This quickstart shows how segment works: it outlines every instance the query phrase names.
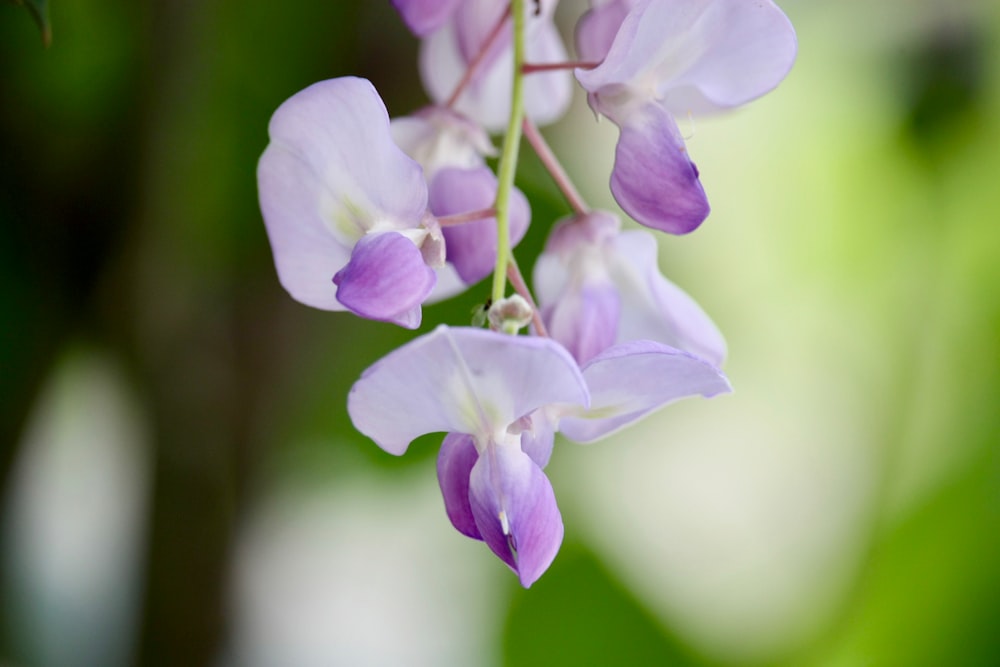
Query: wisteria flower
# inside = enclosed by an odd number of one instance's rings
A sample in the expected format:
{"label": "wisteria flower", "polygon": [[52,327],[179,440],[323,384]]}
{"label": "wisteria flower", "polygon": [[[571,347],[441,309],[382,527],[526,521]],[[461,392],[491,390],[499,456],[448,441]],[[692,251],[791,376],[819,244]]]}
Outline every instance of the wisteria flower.
{"label": "wisteria flower", "polygon": [[522,586],[529,587],[549,566],[561,543],[564,528],[551,485],[542,470],[551,449],[551,431],[546,438],[532,431],[530,415],[545,405],[564,404],[586,408],[589,402],[588,390],[577,364],[559,344],[544,338],[506,335],[484,329],[440,327],[391,353],[364,372],[348,396],[348,410],[355,427],[389,453],[401,456],[415,437],[432,432],[447,432],[439,457],[438,473],[448,515],[457,530],[472,538],[485,541],[492,551],[518,574]]}
{"label": "wisteria flower", "polygon": [[697,355],[716,367],[721,365],[726,355],[726,344],[716,326],[692,298],[662,275],[657,264],[657,243],[649,233],[639,230],[621,232],[619,219],[611,213],[595,211],[561,222],[553,231],[535,267],[534,281],[542,316],[550,335],[564,345],[580,363],[584,364],[614,345],[639,340],[653,341]]}
{"label": "wisteria flower", "polygon": [[[714,112],[742,105],[770,91],[784,78],[795,60],[797,45],[794,30],[784,13],[770,0],[616,0],[596,7],[578,33],[579,49],[597,56],[604,50],[609,33],[615,35],[601,64],[593,69],[576,69],[576,78],[589,93],[588,99],[594,111],[607,117],[621,129],[611,181],[612,192],[623,209],[639,223],[674,234],[685,234],[697,228],[709,213],[709,204],[674,117]],[[615,32],[614,25],[626,6],[632,5]]]}
{"label": "wisteria flower", "polygon": [[[509,2],[505,0],[463,0],[441,27],[423,40],[420,52],[420,71],[424,86],[435,103],[442,104],[448,100],[469,69],[473,68],[468,85],[455,103],[455,109],[492,131],[499,131],[506,126],[510,111],[513,56],[511,20],[507,17]],[[525,80],[525,102],[527,115],[540,125],[554,122],[567,111],[572,95],[571,78],[565,70],[530,75]],[[534,3],[529,3],[525,47],[527,61],[534,63],[558,63],[567,61],[566,49],[552,18],[558,0],[541,0],[535,12]]]}
{"label": "wisteria flower", "polygon": [[373,86],[364,79],[345,77],[314,84],[285,101],[273,115],[269,127],[270,142],[259,161],[257,174],[260,203],[280,281],[293,297],[310,306],[330,310],[350,310],[363,317],[392,322],[412,329],[420,325],[422,302],[431,294],[437,279],[434,269],[445,264],[444,239],[437,221],[427,212],[427,187],[420,166],[395,145],[390,135],[388,113]]}

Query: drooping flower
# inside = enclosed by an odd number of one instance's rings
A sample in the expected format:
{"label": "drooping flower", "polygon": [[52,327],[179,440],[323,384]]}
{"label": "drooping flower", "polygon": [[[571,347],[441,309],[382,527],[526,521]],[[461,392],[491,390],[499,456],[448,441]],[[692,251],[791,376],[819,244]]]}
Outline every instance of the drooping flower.
{"label": "drooping flower", "polygon": [[[439,29],[425,37],[421,45],[419,66],[422,80],[429,95],[438,105],[446,102],[472,65],[474,69],[468,85],[455,104],[456,109],[492,132],[505,128],[509,116],[513,61],[511,18],[504,19],[509,7],[508,0],[463,0]],[[572,95],[571,79],[566,71],[555,71],[530,75],[525,80],[525,107],[527,116],[540,125],[554,122],[567,111]],[[537,4],[528,2],[525,42],[526,59],[532,63],[558,63],[567,61],[566,50],[552,17],[558,0],[542,0]],[[500,22],[504,22],[499,31],[494,31]]]}
{"label": "drooping flower", "polygon": [[350,310],[363,317],[392,322],[412,329],[420,325],[422,303],[431,293],[437,280],[434,269],[444,265],[444,238],[436,221],[427,211],[427,188],[420,166],[392,142],[387,111],[373,86],[364,79],[345,77],[316,83],[285,101],[273,115],[269,125],[270,142],[259,161],[257,173],[260,204],[281,283],[294,298],[310,306],[330,310]]}
{"label": "drooping flower", "polygon": [[355,427],[389,453],[401,456],[415,437],[432,432],[447,432],[437,465],[447,513],[456,529],[469,537],[485,541],[492,551],[517,573],[523,586],[528,587],[548,568],[562,541],[563,526],[552,488],[542,469],[552,448],[552,433],[533,430],[530,416],[545,405],[573,405],[585,409],[589,401],[587,388],[578,366],[563,348],[549,339],[501,334],[483,329],[440,327],[396,350],[365,371],[349,393],[348,410]]}
{"label": "drooping flower", "polygon": [[717,368],[722,364],[726,353],[725,342],[714,323],[692,298],[662,275],[658,267],[656,239],[643,230],[621,231],[619,219],[609,212],[595,211],[560,222],[548,238],[545,250],[536,263],[534,281],[542,316],[550,335],[565,346],[582,365],[615,345],[638,340],[649,340],[699,356]]}
{"label": "drooping flower", "polygon": [[[710,208],[699,180],[698,170],[689,158],[674,116],[715,112],[744,104],[772,90],[791,69],[797,50],[796,36],[788,19],[771,0],[613,0],[592,9],[578,33],[579,49],[598,56],[606,48],[606,56],[597,68],[576,70],[576,77],[587,92],[592,110],[609,118],[621,129],[611,181],[612,192],[623,209],[641,224],[679,235],[695,230],[707,216]],[[616,32],[614,26],[627,6],[632,4]],[[615,37],[607,48],[607,36],[613,32]]]}

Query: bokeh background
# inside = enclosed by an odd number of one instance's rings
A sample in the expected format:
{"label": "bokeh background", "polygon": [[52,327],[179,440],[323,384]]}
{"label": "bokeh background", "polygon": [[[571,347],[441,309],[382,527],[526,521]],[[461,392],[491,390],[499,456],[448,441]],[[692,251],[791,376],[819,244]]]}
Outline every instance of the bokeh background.
{"label": "bokeh background", "polygon": [[[800,58],[787,80],[772,94],[726,117],[681,122],[713,205],[713,215],[694,235],[661,241],[662,269],[701,302],[727,335],[734,395],[672,406],[620,436],[584,448],[561,441],[548,469],[566,522],[566,542],[549,572],[527,592],[484,546],[456,534],[446,519],[434,476],[437,437],[422,438],[404,458],[392,458],[353,430],[345,412],[346,391],[365,367],[413,333],[308,308],[289,299],[276,280],[256,200],[254,173],[270,114],[285,98],[316,80],[350,74],[371,78],[396,116],[425,103],[415,72],[416,43],[383,0],[275,2],[260,0],[50,0],[53,44],[45,50],[25,8],[0,3],[0,664],[12,667],[423,665],[752,665],[861,666],[1000,665],[1000,11],[995,2],[910,0],[781,3],[799,32]],[[546,133],[592,205],[614,207],[606,187],[615,135],[578,101],[574,113]],[[528,150],[517,180],[533,203],[535,222],[517,257],[529,268],[551,222],[569,210]],[[465,322],[489,289],[481,285],[455,301],[426,308],[424,328]],[[568,34],[584,2],[563,0],[559,15]]]}

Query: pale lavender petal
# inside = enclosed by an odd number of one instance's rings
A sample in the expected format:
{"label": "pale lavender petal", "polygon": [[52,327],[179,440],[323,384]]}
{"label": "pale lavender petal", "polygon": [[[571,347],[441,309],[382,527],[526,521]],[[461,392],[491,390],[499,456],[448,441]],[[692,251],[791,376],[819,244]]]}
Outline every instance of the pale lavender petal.
{"label": "pale lavender petal", "polygon": [[709,362],[691,354],[651,341],[633,341],[615,346],[592,360],[583,368],[592,396],[591,409],[564,416],[559,425],[560,432],[570,439],[579,442],[591,442],[608,435],[679,399],[699,395],[708,398],[732,390],[724,374]]}
{"label": "pale lavender petal", "polygon": [[612,118],[620,127],[621,133],[616,149],[611,181],[611,190],[616,200],[626,213],[643,225],[673,234],[686,234],[697,228],[709,213],[709,205],[698,177],[698,170],[689,158],[675,121],[666,110],[654,103],[649,103]]}
{"label": "pale lavender petal", "polygon": [[259,200],[279,279],[286,291],[299,302],[320,309],[337,311],[346,309],[336,298],[336,288],[331,282],[331,277],[349,261],[352,246],[339,240],[330,230],[322,216],[318,200],[325,187],[313,168],[282,148],[272,145],[264,153],[258,171]]}
{"label": "pale lavender petal", "polygon": [[407,237],[395,232],[366,234],[355,246],[349,263],[332,278],[337,287],[337,299],[351,311],[365,318],[395,323],[407,328],[417,328],[421,320],[421,303],[430,293],[436,281],[435,271],[426,265],[419,249]]}
{"label": "pale lavender petal", "polygon": [[715,324],[698,304],[686,293],[662,275],[657,262],[657,244],[655,238],[644,230],[625,231],[614,239],[615,259],[609,268],[611,278],[618,287],[622,305],[618,341],[648,339],[690,352],[720,367],[726,357],[726,343]]}
{"label": "pale lavender petal", "polygon": [[584,380],[574,360],[557,342],[536,337],[512,336],[481,329],[440,327],[394,351],[367,369],[348,395],[348,411],[356,428],[390,453],[401,455],[416,436],[433,432],[450,432],[471,434],[482,440],[503,429],[520,417],[550,403],[589,404],[589,398]]}
{"label": "pale lavender petal", "polygon": [[[492,208],[496,198],[497,184],[496,176],[486,166],[475,169],[443,169],[437,175],[431,185],[429,196],[430,210],[439,217]],[[491,274],[496,263],[497,243],[497,229],[495,216],[476,221],[444,228],[448,261],[452,263],[461,279],[467,284],[472,284]],[[515,188],[511,194],[510,205],[509,236],[511,247],[516,247],[526,232],[530,218],[530,208],[524,195]]]}
{"label": "pale lavender petal", "polygon": [[744,104],[772,90],[790,71],[797,54],[797,40],[793,27],[785,14],[771,0],[715,0],[707,3],[703,11],[686,31],[684,40],[676,45],[679,50],[699,46],[701,55],[680,72],[676,73],[668,83],[660,86],[663,102],[673,113],[682,114],[687,112],[702,113],[729,108]]}
{"label": "pale lavender petal", "polygon": [[595,282],[591,284],[584,284],[563,294],[561,298],[543,307],[542,315],[551,337],[563,344],[580,364],[584,363],[613,345],[618,335],[618,325],[621,307],[618,291],[611,282]]}
{"label": "pale lavender petal", "polygon": [[427,183],[432,182],[435,175],[441,168],[452,167],[471,169],[484,165],[484,157],[496,155],[496,149],[486,131],[480,126],[453,110],[437,106],[428,106],[409,116],[393,118],[391,122],[392,137],[396,144],[421,165]]}
{"label": "pale lavender petal", "polygon": [[[547,406],[538,409],[517,423],[521,438],[520,443],[521,448],[539,467],[544,469],[548,464],[553,448],[558,416]],[[512,431],[513,427],[507,430]]]}
{"label": "pale lavender petal", "polygon": [[392,0],[392,3],[412,32],[419,37],[424,37],[441,27],[450,17],[462,0]]}
{"label": "pale lavender petal", "polygon": [[677,114],[710,112],[743,104],[773,89],[785,76],[793,64],[797,49],[795,33],[786,16],[769,0],[640,0],[624,21],[602,65],[590,71],[577,70],[577,78],[589,92],[597,92],[603,87],[621,84],[643,88],[652,83],[657,97],[668,109]]}
{"label": "pale lavender petal", "polygon": [[347,262],[353,245],[377,222],[385,229],[402,229],[418,227],[426,210],[427,193],[420,167],[391,142],[386,109],[370,82],[362,79],[348,77],[319,82],[286,100],[273,115],[269,124],[270,142],[259,161],[257,173],[260,204],[281,282],[294,298],[314,307],[340,310],[330,279]]}
{"label": "pale lavender petal", "polygon": [[557,553],[563,539],[563,525],[552,488],[546,476],[530,457],[518,448],[508,445],[491,447],[492,456],[483,454],[472,469],[470,488],[471,507],[480,533],[493,552],[518,574],[521,584],[526,588],[531,586],[549,566]]}
{"label": "pale lavender petal", "polygon": [[483,539],[477,527],[470,502],[470,476],[474,465],[479,457],[472,437],[468,435],[451,433],[445,437],[438,456],[437,467],[438,478],[448,516],[455,528],[464,535],[479,540]]}
{"label": "pale lavender petal", "polygon": [[578,56],[582,61],[595,62],[601,62],[606,57],[617,34],[628,12],[636,0],[613,0],[593,7],[581,16],[576,26],[575,35]]}

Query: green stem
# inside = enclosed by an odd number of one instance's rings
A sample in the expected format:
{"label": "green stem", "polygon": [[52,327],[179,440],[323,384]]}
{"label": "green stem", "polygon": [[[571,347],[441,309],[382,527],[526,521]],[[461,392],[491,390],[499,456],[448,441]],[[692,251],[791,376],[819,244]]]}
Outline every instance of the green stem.
{"label": "green stem", "polygon": [[511,12],[513,16],[513,45],[514,59],[510,117],[499,162],[496,204],[497,232],[498,236],[496,265],[494,271],[492,289],[492,300],[496,302],[504,298],[507,278],[507,268],[510,256],[509,229],[509,205],[518,158],[524,112],[523,88],[524,76],[522,69],[524,64],[525,0],[511,0]]}

